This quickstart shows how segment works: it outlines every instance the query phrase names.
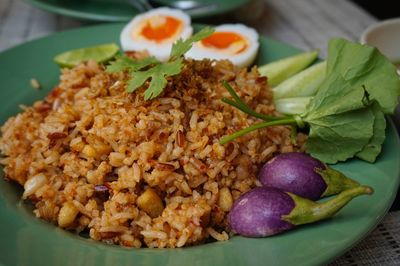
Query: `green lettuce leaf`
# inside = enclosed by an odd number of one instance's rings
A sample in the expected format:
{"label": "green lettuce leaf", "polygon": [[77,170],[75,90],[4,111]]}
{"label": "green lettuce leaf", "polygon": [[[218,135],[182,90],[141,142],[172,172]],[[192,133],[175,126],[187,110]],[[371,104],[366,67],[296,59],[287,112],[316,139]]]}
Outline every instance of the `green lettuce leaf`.
{"label": "green lettuce leaf", "polygon": [[342,76],[335,73],[330,73],[324,81],[316,94],[307,107],[306,111],[301,116],[306,121],[311,121],[323,117],[343,113],[368,106],[369,102],[364,100],[365,98],[365,90],[361,87],[353,87],[344,80]]}
{"label": "green lettuce leaf", "polygon": [[327,71],[328,75],[333,74],[340,75],[348,84],[354,88],[358,88],[363,87],[368,92],[370,101],[374,100],[378,102],[383,113],[388,114],[392,114],[398,102],[397,98],[400,93],[400,79],[396,72],[396,67],[383,55],[375,48],[357,43],[352,43],[343,39],[334,39],[329,42]]}
{"label": "green lettuce leaf", "polygon": [[386,122],[383,114],[393,112],[397,104],[400,93],[400,81],[394,66],[375,48],[350,42],[342,39],[332,39],[329,44],[329,50],[327,64],[327,76],[316,94],[310,102],[305,112],[299,117],[310,126],[309,140],[306,145],[306,151],[315,157],[327,163],[335,163],[339,161],[344,161],[355,156],[366,161],[374,162],[381,150],[381,146],[385,138],[385,130]]}
{"label": "green lettuce leaf", "polygon": [[[326,163],[335,163],[356,157],[369,162],[374,162],[381,151],[381,147],[385,137],[386,122],[384,114],[392,114],[397,104],[400,93],[400,80],[394,65],[375,48],[350,42],[342,39],[334,39],[329,42],[326,76],[316,94],[312,97],[303,114],[290,116],[284,116],[277,119],[268,119],[262,118],[265,122],[257,123],[220,139],[220,143],[224,144],[250,132],[262,128],[279,125],[286,125],[302,127],[309,127],[309,136],[304,149],[314,157]],[[263,114],[258,114],[253,111],[238,105],[239,100],[233,101],[225,98],[225,102],[253,116],[261,118]]]}
{"label": "green lettuce leaf", "polygon": [[368,144],[364,146],[363,150],[356,154],[356,157],[369,162],[373,163],[382,150],[382,145],[385,139],[386,120],[383,113],[377,104],[373,104],[371,109],[374,115],[374,120],[373,135]]}
{"label": "green lettuce leaf", "polygon": [[308,153],[326,163],[336,163],[339,161],[344,161],[352,157],[363,149],[369,142],[373,135],[374,117],[373,113],[370,108],[364,108],[338,114],[321,117],[308,121],[310,128],[309,136],[305,148]]}

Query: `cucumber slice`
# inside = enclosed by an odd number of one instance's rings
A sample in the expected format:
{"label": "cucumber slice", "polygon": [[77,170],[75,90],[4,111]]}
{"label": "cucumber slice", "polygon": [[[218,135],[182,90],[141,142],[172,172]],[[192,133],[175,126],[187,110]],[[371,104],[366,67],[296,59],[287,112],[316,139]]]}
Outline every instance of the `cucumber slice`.
{"label": "cucumber slice", "polygon": [[312,97],[298,97],[294,98],[289,98],[279,99],[275,100],[275,106],[277,111],[283,114],[294,115],[298,114],[302,114],[305,110]]}
{"label": "cucumber slice", "polygon": [[305,68],[309,65],[315,60],[317,59],[319,51],[312,51],[303,53],[276,61],[270,63],[259,67],[258,70],[262,76],[267,76],[269,85],[273,87]]}
{"label": "cucumber slice", "polygon": [[315,94],[322,82],[325,77],[326,69],[326,61],[314,65],[302,71],[291,77],[272,89],[273,93],[274,99],[288,98],[299,97],[311,96],[315,95]]}
{"label": "cucumber slice", "polygon": [[119,46],[113,43],[107,44],[97,46],[82,48],[77,49],[65,52],[58,55],[53,59],[59,66],[64,67],[74,67],[82,62],[90,60],[94,60],[99,63],[105,62],[113,58],[119,50]]}

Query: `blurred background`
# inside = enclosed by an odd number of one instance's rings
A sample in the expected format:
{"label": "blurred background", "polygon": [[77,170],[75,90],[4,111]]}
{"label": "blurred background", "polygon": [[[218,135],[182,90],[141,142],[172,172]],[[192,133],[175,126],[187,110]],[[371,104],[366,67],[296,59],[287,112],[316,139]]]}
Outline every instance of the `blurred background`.
{"label": "blurred background", "polygon": [[380,20],[391,18],[398,17],[400,16],[400,10],[398,7],[398,2],[396,1],[384,0],[379,1],[351,0],[355,3]]}

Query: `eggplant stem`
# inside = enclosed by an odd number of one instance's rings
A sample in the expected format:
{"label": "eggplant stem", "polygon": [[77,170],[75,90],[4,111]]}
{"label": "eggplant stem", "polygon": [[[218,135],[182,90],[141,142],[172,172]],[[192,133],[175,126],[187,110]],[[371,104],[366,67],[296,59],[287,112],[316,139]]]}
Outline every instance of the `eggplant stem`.
{"label": "eggplant stem", "polygon": [[354,198],[361,195],[369,194],[373,194],[373,189],[368,186],[359,186],[354,188],[349,189],[342,192],[333,198],[327,201],[319,203],[303,198],[291,193],[287,193],[292,197],[296,205],[295,207],[289,214],[282,216],[282,219],[295,225],[299,225],[304,224],[311,223],[332,217],[335,214],[341,209],[350,201]]}

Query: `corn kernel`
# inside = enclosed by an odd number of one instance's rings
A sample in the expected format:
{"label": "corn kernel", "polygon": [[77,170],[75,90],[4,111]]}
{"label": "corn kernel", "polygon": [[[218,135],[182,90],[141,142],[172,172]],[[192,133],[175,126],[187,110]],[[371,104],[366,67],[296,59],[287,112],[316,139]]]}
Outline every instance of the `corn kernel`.
{"label": "corn kernel", "polygon": [[233,199],[229,189],[226,187],[224,187],[220,189],[219,194],[218,204],[221,209],[225,212],[229,212],[232,207],[233,203]]}
{"label": "corn kernel", "polygon": [[72,150],[79,152],[81,152],[85,146],[85,143],[83,142],[81,137],[79,137],[72,139],[70,142],[70,146]]}
{"label": "corn kernel", "polygon": [[137,199],[137,204],[140,209],[147,213],[150,217],[154,218],[160,216],[164,208],[162,201],[158,195],[153,189],[149,188],[148,187]]}
{"label": "corn kernel", "polygon": [[66,202],[60,210],[58,217],[58,225],[61,227],[66,227],[72,224],[76,217],[79,212],[79,211],[72,202]]}
{"label": "corn kernel", "polygon": [[90,158],[92,158],[96,156],[96,151],[93,147],[89,145],[85,145],[82,151],[82,153],[86,156]]}

